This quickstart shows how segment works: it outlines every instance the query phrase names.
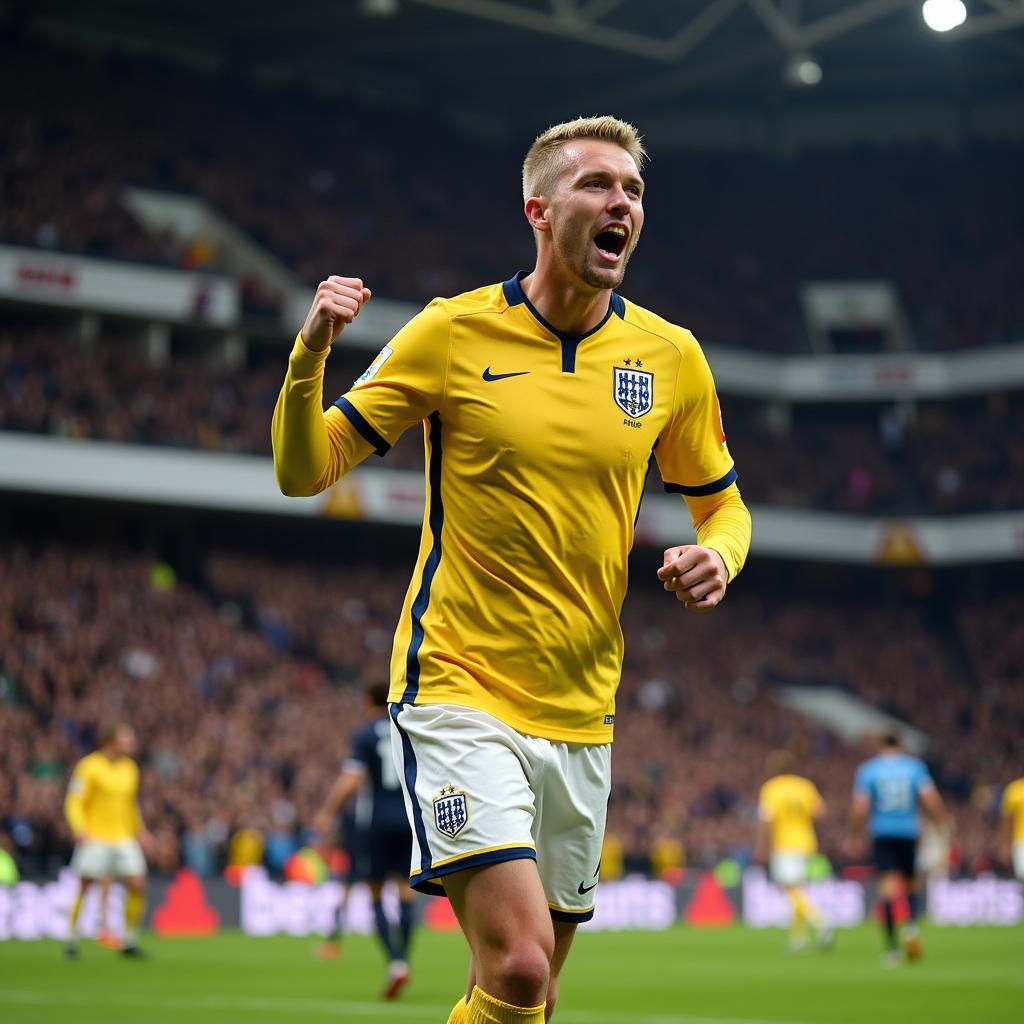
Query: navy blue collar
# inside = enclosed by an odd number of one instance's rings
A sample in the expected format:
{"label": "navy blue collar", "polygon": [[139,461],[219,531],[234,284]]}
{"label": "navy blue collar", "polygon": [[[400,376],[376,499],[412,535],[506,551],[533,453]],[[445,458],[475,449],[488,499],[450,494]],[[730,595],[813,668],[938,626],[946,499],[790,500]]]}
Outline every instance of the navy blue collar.
{"label": "navy blue collar", "polygon": [[594,328],[582,335],[573,335],[558,330],[542,316],[523,291],[520,281],[530,272],[520,271],[503,283],[502,287],[506,300],[510,306],[525,304],[530,313],[544,328],[561,341],[577,344],[601,329],[613,313],[623,319],[625,314],[625,302],[614,290],[610,297],[608,310],[603,318]]}

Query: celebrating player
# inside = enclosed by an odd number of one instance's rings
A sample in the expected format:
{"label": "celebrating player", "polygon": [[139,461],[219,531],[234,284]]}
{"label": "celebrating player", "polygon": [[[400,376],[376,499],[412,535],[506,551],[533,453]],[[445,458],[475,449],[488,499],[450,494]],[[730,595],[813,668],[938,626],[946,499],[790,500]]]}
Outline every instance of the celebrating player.
{"label": "celebrating player", "polygon": [[124,942],[120,950],[124,956],[139,957],[143,955],[138,945],[139,930],[145,910],[146,864],[140,841],[148,844],[151,840],[142,820],[137,800],[139,777],[138,766],[132,758],[137,746],[134,730],[122,722],[103,731],[99,749],[78,762],[72,774],[65,803],[65,813],[76,843],[70,866],[80,880],[80,888],[71,910],[69,939],[64,951],[70,959],[78,957],[77,926],[84,898],[92,884],[110,878],[121,879],[126,888]]}
{"label": "celebrating player", "polygon": [[[408,955],[414,922],[413,892],[406,883],[412,839],[400,784],[391,750],[390,727],[387,709],[389,686],[380,682],[367,689],[367,701],[375,717],[353,735],[351,756],[346,762],[314,820],[314,827],[322,834],[329,832],[335,816],[353,797],[357,796],[354,823],[357,834],[350,847],[354,859],[348,882],[366,881],[371,891],[377,934],[388,958],[388,978],[384,993],[385,998],[395,998],[409,980]],[[382,898],[383,884],[390,878],[399,881],[400,917],[397,929],[393,928],[385,913]]]}
{"label": "celebrating player", "polygon": [[321,384],[330,345],[372,295],[360,278],[332,277],[322,282],[292,352],[272,427],[276,477],[285,494],[310,495],[325,489],[374,451],[382,456],[409,426],[425,422],[427,499],[420,550],[395,639],[390,697],[393,745],[414,834],[410,883],[421,892],[448,894],[472,952],[467,996],[452,1009],[451,1022],[541,1024],[554,1010],[558,978],[578,924],[592,917],[610,781],[610,752],[623,650],[619,616],[627,585],[627,564],[648,466],[656,458],[667,490],[686,498],[698,542],[666,549],[657,578],[687,609],[703,611],[717,607],[748,554],[751,518],[739,495],[710,369],[693,335],[622,298],[616,290],[643,228],[643,149],[635,128],[610,116],[555,125],[534,140],[523,167],[524,214],[537,242],[535,269],[454,298],[434,300],[388,343],[350,391],[323,413]]}
{"label": "celebrating player", "polygon": [[923,761],[906,753],[898,736],[890,734],[883,737],[879,755],[860,765],[856,773],[848,849],[855,854],[859,851],[864,826],[867,821],[873,841],[873,858],[882,906],[886,948],[884,962],[891,967],[901,961],[895,923],[895,904],[902,888],[906,894],[909,910],[909,919],[900,936],[908,959],[920,958],[922,950],[917,922],[921,907],[920,881],[917,864],[917,852],[920,829],[920,806],[940,831],[946,830],[946,817],[942,800]]}
{"label": "celebrating player", "polygon": [[769,863],[771,879],[785,891],[792,908],[789,943],[792,950],[799,951],[807,947],[807,924],[815,931],[819,948],[828,949],[834,941],[834,929],[828,927],[820,910],[803,890],[808,877],[809,860],[818,850],[815,824],[824,817],[825,804],[816,786],[809,780],[794,773],[795,758],[785,750],[770,754],[766,764],[769,778],[760,789],[758,805],[759,822],[755,844],[755,858],[758,863]]}
{"label": "celebrating player", "polygon": [[1000,859],[1007,865],[1012,865],[1015,876],[1024,883],[1024,776],[1009,784],[1004,791],[1001,803],[1001,818],[999,844]]}

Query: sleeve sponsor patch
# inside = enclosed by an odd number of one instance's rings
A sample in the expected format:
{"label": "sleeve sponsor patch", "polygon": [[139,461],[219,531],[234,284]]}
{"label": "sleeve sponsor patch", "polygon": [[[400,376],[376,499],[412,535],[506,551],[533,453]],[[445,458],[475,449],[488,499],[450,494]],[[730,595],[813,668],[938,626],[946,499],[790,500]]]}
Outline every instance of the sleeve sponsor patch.
{"label": "sleeve sponsor patch", "polygon": [[392,345],[386,345],[378,354],[372,362],[363,373],[355,382],[354,386],[357,386],[370,380],[374,377],[380,368],[393,353]]}

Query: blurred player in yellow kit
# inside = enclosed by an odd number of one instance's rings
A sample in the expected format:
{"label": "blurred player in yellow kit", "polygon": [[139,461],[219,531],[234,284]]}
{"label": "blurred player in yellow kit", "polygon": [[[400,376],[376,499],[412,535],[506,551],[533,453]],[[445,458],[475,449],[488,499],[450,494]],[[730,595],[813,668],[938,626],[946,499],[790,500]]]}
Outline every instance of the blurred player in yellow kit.
{"label": "blurred player in yellow kit", "polygon": [[323,374],[331,345],[372,296],[361,278],[333,276],[322,282],[292,352],[272,425],[275,472],[284,494],[318,494],[374,452],[383,456],[409,427],[424,425],[428,494],[420,550],[395,637],[389,703],[392,748],[413,833],[409,883],[418,891],[448,895],[471,949],[467,994],[452,1011],[451,1024],[544,1024],[554,1011],[558,980],[578,926],[593,916],[611,778],[611,751],[623,654],[620,616],[643,486],[652,460],[657,462],[667,491],[684,497],[697,542],[669,547],[651,574],[688,610],[715,609],[746,559],[751,519],[738,491],[710,369],[694,336],[617,293],[643,224],[643,148],[634,127],[609,116],[556,125],[536,138],[523,163],[523,210],[538,251],[534,269],[458,296],[433,301],[394,337],[350,390],[323,412]]}
{"label": "blurred player in yellow kit", "polygon": [[828,926],[820,909],[810,900],[804,889],[808,876],[809,860],[818,850],[815,823],[824,816],[825,804],[818,790],[810,780],[793,773],[795,760],[788,751],[776,751],[767,759],[766,768],[770,777],[760,789],[758,811],[759,820],[755,849],[755,861],[768,864],[772,880],[785,891],[792,907],[789,947],[796,952],[808,945],[807,927],[815,931],[819,948],[828,948],[834,943],[834,930]]}
{"label": "blurred player in yellow kit", "polygon": [[70,866],[80,880],[80,889],[71,909],[69,939],[64,951],[71,960],[77,957],[77,926],[84,898],[91,886],[113,878],[121,879],[126,889],[124,943],[120,950],[124,956],[141,957],[143,953],[138,946],[138,934],[145,908],[146,864],[140,841],[148,844],[150,837],[143,823],[137,801],[139,777],[138,766],[132,758],[137,746],[134,729],[123,723],[104,730],[100,748],[78,762],[72,774],[65,803],[65,813],[76,843]]}
{"label": "blurred player in yellow kit", "polygon": [[1001,803],[1001,816],[999,849],[1001,861],[1011,866],[1017,879],[1024,882],[1024,776],[1007,785],[1004,791]]}

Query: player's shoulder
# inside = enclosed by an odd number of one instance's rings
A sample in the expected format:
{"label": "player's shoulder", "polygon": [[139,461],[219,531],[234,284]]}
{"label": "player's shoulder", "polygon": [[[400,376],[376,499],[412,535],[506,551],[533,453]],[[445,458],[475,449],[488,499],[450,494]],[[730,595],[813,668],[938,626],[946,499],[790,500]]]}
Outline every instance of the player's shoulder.
{"label": "player's shoulder", "polygon": [[1003,800],[1006,805],[1024,803],[1024,776],[1010,782],[1004,789]]}
{"label": "player's shoulder", "polygon": [[101,766],[101,760],[103,756],[100,751],[93,751],[80,759],[76,764],[74,770],[75,774],[82,774],[91,773]]}
{"label": "player's shoulder", "polygon": [[485,313],[501,313],[510,306],[502,283],[492,283],[449,297],[440,297],[433,299],[425,309],[434,311],[449,319]]}
{"label": "player's shoulder", "polygon": [[692,332],[687,328],[672,322],[652,311],[630,300],[624,299],[622,318],[625,323],[645,332],[660,338],[678,350],[681,355],[686,356],[701,352],[701,346]]}

